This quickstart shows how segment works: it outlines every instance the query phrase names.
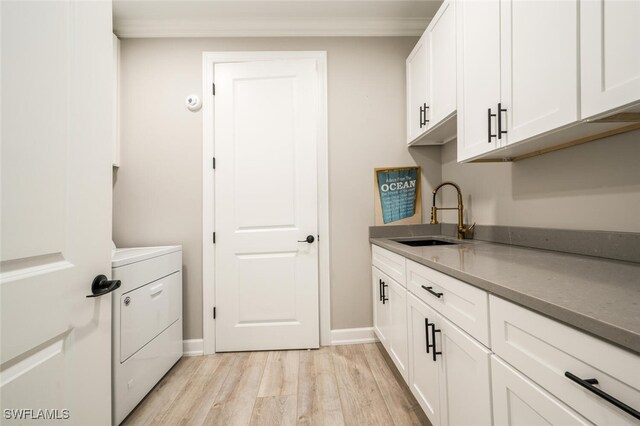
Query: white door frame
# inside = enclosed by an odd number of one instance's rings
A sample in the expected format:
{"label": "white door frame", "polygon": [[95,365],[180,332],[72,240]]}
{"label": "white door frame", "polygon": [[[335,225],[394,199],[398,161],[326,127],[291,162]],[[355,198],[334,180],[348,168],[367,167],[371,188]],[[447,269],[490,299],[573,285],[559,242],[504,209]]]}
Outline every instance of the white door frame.
{"label": "white door frame", "polygon": [[214,64],[219,63],[271,60],[316,59],[318,73],[318,142],[317,146],[318,176],[318,199],[319,287],[320,345],[331,345],[330,307],[329,208],[328,144],[327,99],[327,64],[325,51],[261,51],[256,52],[203,52],[203,170],[202,217],[203,223],[202,245],[203,349],[204,354],[215,354],[215,323],[213,317],[213,308],[215,304],[215,245],[212,241],[212,235],[215,230],[214,205],[214,182],[215,176],[212,165],[214,155],[214,98],[212,94],[212,86],[214,82]]}

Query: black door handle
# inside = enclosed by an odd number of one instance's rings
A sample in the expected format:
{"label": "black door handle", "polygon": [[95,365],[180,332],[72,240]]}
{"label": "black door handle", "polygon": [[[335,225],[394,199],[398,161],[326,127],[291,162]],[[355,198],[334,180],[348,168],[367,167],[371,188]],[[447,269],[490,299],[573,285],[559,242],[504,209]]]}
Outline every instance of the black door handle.
{"label": "black door handle", "polygon": [[442,351],[437,351],[436,346],[436,333],[440,333],[442,331],[440,330],[435,328],[435,323],[431,323],[430,326],[432,326],[431,341],[432,339],[431,348],[433,349],[432,356],[433,361],[436,362],[436,356],[438,355],[442,355]]}
{"label": "black door handle", "polygon": [[94,278],[91,286],[92,294],[85,296],[88,298],[101,296],[111,292],[117,289],[121,286],[121,280],[108,280],[105,275],[99,275]]}
{"label": "black door handle", "polygon": [[380,278],[379,280],[379,301],[382,301],[383,297],[383,287],[382,289],[383,282]]}
{"label": "black door handle", "polygon": [[575,375],[568,371],[563,374],[571,380],[615,406],[623,411],[636,418],[636,419],[640,419],[640,412],[636,410],[605,392],[600,389],[593,386],[599,383],[597,379],[583,379]]}
{"label": "black door handle", "polygon": [[298,242],[305,242],[310,244],[314,242],[315,240],[314,236],[312,235],[308,235],[305,240],[298,240]]}
{"label": "black door handle", "polygon": [[383,280],[382,283],[382,303],[385,304],[387,303],[385,302],[389,300],[386,296],[386,287],[388,287],[388,286]]}

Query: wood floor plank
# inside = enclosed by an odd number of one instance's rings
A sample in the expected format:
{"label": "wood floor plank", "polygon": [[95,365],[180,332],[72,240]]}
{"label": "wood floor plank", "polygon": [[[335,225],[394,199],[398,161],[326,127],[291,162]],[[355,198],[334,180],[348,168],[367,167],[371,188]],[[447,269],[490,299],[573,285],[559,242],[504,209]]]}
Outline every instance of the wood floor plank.
{"label": "wood floor plank", "polygon": [[217,354],[212,356],[183,358],[167,374],[125,421],[125,425],[293,425],[406,425],[429,424],[424,414],[386,355],[378,346],[372,344],[326,347],[311,351],[250,352]]}
{"label": "wood floor plank", "polygon": [[157,416],[152,423],[167,425],[190,424],[202,424],[208,412],[224,382],[232,364],[236,358],[231,354],[218,354],[204,357],[203,361],[185,385],[184,389],[162,416]]}
{"label": "wood floor plank", "polygon": [[392,369],[389,365],[377,344],[373,343],[362,345],[367,361],[389,411],[394,421],[397,426],[406,425],[430,425],[428,420],[420,408],[418,403],[410,392],[407,386],[403,384],[403,377],[395,375]]}
{"label": "wood floor plank", "polygon": [[165,413],[177,397],[183,390],[186,384],[198,368],[204,357],[183,357],[161,380],[149,393],[132,413],[127,417],[123,423],[125,425],[153,425],[153,420],[157,415]]}
{"label": "wood floor plank", "polygon": [[296,413],[297,399],[296,395],[258,397],[255,404],[251,418],[250,425],[255,426],[291,426],[296,425]]}
{"label": "wood floor plank", "polygon": [[361,345],[333,346],[332,355],[341,402],[344,420],[346,425],[390,425],[394,423],[367,362]]}
{"label": "wood floor plank", "polygon": [[293,350],[288,351],[274,351],[269,353],[260,387],[258,393],[258,397],[296,395],[297,391],[298,382],[299,362],[300,352]]}
{"label": "wood floor plank", "polygon": [[333,425],[337,426],[344,425],[341,405],[330,348],[325,347],[318,350],[301,352],[300,357],[300,365],[297,408],[297,425]]}
{"label": "wood floor plank", "polygon": [[215,401],[203,423],[207,425],[247,425],[251,417],[268,355],[268,351],[237,354],[244,360],[236,368],[230,371]]}

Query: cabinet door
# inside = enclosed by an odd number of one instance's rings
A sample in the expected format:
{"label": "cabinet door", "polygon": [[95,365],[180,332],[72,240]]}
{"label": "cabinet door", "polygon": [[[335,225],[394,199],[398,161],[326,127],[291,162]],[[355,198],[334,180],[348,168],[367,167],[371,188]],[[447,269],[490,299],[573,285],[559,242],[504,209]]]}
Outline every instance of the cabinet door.
{"label": "cabinet door", "polygon": [[442,423],[450,426],[485,425],[492,425],[490,361],[491,352],[463,331],[444,318],[440,317],[437,324],[441,331],[440,340],[436,341],[437,349],[442,352],[442,372],[441,383],[442,391],[441,396],[445,401],[446,410],[442,412]]}
{"label": "cabinet door", "polygon": [[499,111],[498,121],[507,133],[498,135],[501,145],[516,143],[572,123],[578,120],[578,0],[550,1],[541,2],[513,0],[501,0],[501,104],[504,111]]}
{"label": "cabinet door", "polygon": [[383,284],[388,284],[388,278],[380,271],[376,267],[372,267],[373,301],[374,331],[380,341],[388,351],[388,337],[390,322],[390,312],[389,305],[385,300],[383,304]]}
{"label": "cabinet door", "polygon": [[445,1],[432,21],[428,30],[429,34],[428,41],[429,45],[428,54],[428,92],[429,98],[427,114],[427,127],[433,127],[456,112],[456,53],[455,2],[451,1]]}
{"label": "cabinet door", "polygon": [[411,142],[417,138],[425,132],[427,128],[422,119],[421,110],[427,103],[427,84],[428,36],[425,32],[416,45],[406,61],[406,77],[407,99],[407,143]]}
{"label": "cabinet door", "polygon": [[387,299],[386,303],[389,307],[390,323],[388,335],[389,344],[388,347],[388,352],[405,381],[408,381],[408,368],[407,315],[406,305],[407,292],[405,288],[393,280],[388,280],[384,288]]}
{"label": "cabinet door", "polygon": [[458,161],[467,160],[497,148],[497,137],[490,138],[489,133],[495,134],[496,124],[495,117],[489,117],[488,108],[494,113],[500,100],[500,5],[499,0],[490,0],[486,1],[461,1],[456,4],[457,81],[457,89]]}
{"label": "cabinet door", "polygon": [[562,403],[497,357],[492,355],[491,365],[492,373],[492,385],[494,424],[498,426],[525,425],[536,426],[561,425],[565,426],[590,424]]}
{"label": "cabinet door", "polygon": [[587,118],[630,103],[640,101],[640,1],[600,0],[582,0],[580,4],[581,76],[582,117]]}
{"label": "cabinet door", "polygon": [[407,306],[408,312],[409,340],[409,387],[433,426],[440,426],[440,407],[439,362],[433,360],[432,348],[427,352],[427,345],[431,339],[430,332],[431,327],[427,327],[427,322],[434,323],[438,315],[433,309],[409,293]]}

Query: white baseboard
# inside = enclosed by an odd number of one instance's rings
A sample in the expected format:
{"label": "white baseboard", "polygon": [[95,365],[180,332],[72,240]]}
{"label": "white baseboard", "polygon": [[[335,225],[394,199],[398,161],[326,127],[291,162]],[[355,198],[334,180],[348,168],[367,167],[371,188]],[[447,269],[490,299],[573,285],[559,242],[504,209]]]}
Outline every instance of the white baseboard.
{"label": "white baseboard", "polygon": [[183,340],[183,356],[203,356],[203,339],[191,339],[189,340]]}
{"label": "white baseboard", "polygon": [[373,343],[378,341],[373,329],[373,327],[362,327],[364,328],[338,329],[331,330],[331,344],[334,345],[360,344],[365,343]]}

